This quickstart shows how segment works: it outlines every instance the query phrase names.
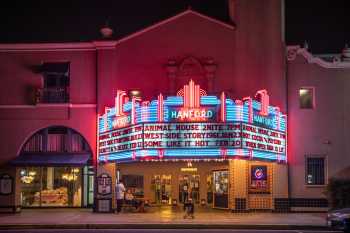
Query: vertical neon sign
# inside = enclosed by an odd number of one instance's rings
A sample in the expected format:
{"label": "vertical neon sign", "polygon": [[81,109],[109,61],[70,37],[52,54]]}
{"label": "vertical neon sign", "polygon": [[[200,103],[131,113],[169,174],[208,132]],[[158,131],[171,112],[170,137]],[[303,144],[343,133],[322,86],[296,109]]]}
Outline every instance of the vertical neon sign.
{"label": "vertical neon sign", "polygon": [[157,111],[158,109],[157,114],[158,120],[159,122],[163,122],[164,120],[164,101],[163,96],[164,95],[160,94],[158,96],[158,104],[157,109],[158,107]]}
{"label": "vertical neon sign", "polygon": [[222,122],[226,122],[226,97],[224,92],[222,92],[221,96],[220,100],[221,98],[221,120]]}
{"label": "vertical neon sign", "polygon": [[199,85],[195,85],[193,81],[191,79],[188,85],[184,85],[184,108],[199,108],[200,106],[200,90]]}
{"label": "vertical neon sign", "polygon": [[267,90],[263,89],[265,90],[260,90],[256,93],[255,97],[260,96],[261,108],[260,112],[259,114],[264,116],[268,116],[269,112],[268,113],[269,99],[269,95],[267,94]]}
{"label": "vertical neon sign", "polygon": [[252,98],[250,97],[246,97],[242,99],[244,100],[242,101],[248,101],[248,105],[249,111],[248,110],[249,117],[248,123],[249,121],[249,123],[253,123],[253,105]]}
{"label": "vertical neon sign", "polygon": [[125,115],[123,109],[123,107],[124,101],[126,97],[126,92],[121,90],[117,90],[117,95],[115,99],[115,108],[116,116],[121,116]]}
{"label": "vertical neon sign", "polygon": [[131,105],[132,103],[131,112],[131,124],[136,124],[136,101],[141,101],[141,98],[133,96],[132,99]]}

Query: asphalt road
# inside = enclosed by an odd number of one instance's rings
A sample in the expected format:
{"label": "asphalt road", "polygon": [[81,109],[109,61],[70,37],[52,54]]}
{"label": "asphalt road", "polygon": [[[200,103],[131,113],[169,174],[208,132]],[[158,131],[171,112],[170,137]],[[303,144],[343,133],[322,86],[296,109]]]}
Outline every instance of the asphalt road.
{"label": "asphalt road", "polygon": [[285,233],[335,233],[340,231],[321,231],[299,230],[247,230],[237,229],[233,230],[227,229],[46,229],[35,229],[33,230],[0,230],[0,233],[63,233],[61,232],[68,233],[180,233],[184,232],[189,233],[280,233],[278,232]]}

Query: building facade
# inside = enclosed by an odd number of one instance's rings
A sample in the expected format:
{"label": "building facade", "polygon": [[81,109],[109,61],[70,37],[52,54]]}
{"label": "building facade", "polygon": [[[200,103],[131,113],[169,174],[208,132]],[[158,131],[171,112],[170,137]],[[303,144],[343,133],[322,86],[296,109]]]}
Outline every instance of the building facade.
{"label": "building facade", "polygon": [[[26,207],[81,207],[114,205],[114,188],[108,188],[109,182],[114,187],[116,180],[120,178],[135,195],[154,205],[168,205],[181,203],[190,197],[200,204],[236,211],[243,211],[259,209],[276,211],[327,208],[327,203],[323,191],[329,177],[345,174],[349,163],[346,158],[346,77],[349,73],[346,53],[332,62],[317,58],[300,48],[285,46],[283,35],[283,1],[229,1],[231,22],[222,22],[189,9],[181,13],[119,40],[106,39],[92,42],[68,43],[0,44],[0,73],[1,77],[0,120],[1,129],[0,166],[1,181],[0,206],[3,211],[16,211]],[[310,104],[310,92],[312,109],[300,109],[301,104]]]}

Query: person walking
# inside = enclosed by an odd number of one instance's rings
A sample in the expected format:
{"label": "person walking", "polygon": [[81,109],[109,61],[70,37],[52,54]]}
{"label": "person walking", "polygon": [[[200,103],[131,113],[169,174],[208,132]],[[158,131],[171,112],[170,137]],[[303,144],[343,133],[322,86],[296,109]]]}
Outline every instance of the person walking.
{"label": "person walking", "polygon": [[121,212],[123,203],[125,190],[126,190],[124,185],[121,180],[119,180],[116,185],[116,198],[117,204],[116,202],[117,208],[117,214],[119,214]]}

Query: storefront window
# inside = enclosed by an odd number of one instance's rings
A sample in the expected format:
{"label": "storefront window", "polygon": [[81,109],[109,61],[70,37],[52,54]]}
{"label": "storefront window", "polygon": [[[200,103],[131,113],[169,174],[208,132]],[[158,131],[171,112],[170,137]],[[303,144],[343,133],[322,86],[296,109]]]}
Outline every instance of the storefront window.
{"label": "storefront window", "polygon": [[24,168],[20,170],[21,190],[22,190],[21,194],[22,206],[33,207],[40,206],[40,201],[41,195],[40,197],[41,185],[41,168],[39,167],[27,167],[29,168]]}
{"label": "storefront window", "polygon": [[20,170],[22,191],[22,205],[28,207],[38,206],[47,207],[77,207],[81,206],[82,187],[81,180],[81,168],[65,167],[37,167],[33,168],[23,168]]}

